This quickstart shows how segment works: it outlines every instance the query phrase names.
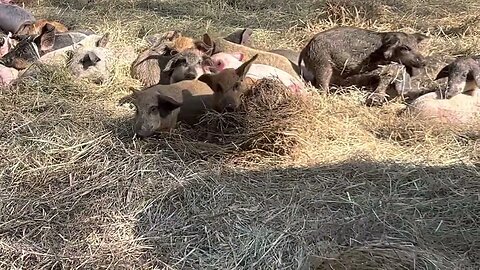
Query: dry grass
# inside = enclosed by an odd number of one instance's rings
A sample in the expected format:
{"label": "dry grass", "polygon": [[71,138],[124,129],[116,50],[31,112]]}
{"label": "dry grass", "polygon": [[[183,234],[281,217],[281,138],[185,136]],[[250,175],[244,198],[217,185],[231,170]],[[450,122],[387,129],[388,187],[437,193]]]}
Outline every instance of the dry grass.
{"label": "dry grass", "polygon": [[220,36],[245,25],[255,29],[255,45],[261,48],[300,48],[312,34],[335,25],[353,25],[382,30],[422,31],[433,36],[424,48],[428,54],[438,53],[467,54],[480,52],[476,16],[480,6],[475,0],[381,1],[282,1],[282,5],[272,0],[239,1],[221,0],[199,1],[178,0],[154,1],[98,0],[97,4],[83,7],[80,1],[39,0],[33,11],[37,16],[61,20],[71,26],[112,33],[112,47],[123,52],[115,68],[114,78],[105,85],[97,86],[76,80],[60,68],[42,67],[38,77],[0,91],[0,269],[248,269],[353,269],[478,269],[480,265],[479,139],[478,128],[463,131],[421,123],[410,117],[397,115],[402,106],[396,103],[380,108],[368,108],[362,105],[363,94],[353,89],[344,89],[345,94],[327,96],[313,93],[309,98],[292,97],[266,81],[240,114],[227,115],[209,114],[204,119],[204,125],[191,129],[180,127],[177,131],[146,140],[134,139],[130,121],[132,110],[117,106],[118,99],[127,94],[129,86],[138,86],[138,82],[128,77],[129,62],[133,61],[130,46],[137,50],[145,45],[141,39],[145,34],[176,29],[197,37],[207,30]]}

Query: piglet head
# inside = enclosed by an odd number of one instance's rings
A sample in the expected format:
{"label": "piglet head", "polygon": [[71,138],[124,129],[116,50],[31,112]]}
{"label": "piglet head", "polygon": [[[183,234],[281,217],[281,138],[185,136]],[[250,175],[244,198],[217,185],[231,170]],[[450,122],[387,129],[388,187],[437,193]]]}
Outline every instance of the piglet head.
{"label": "piglet head", "polygon": [[207,84],[214,92],[213,99],[214,97],[214,108],[218,111],[233,111],[241,105],[241,97],[250,90],[249,86],[246,80],[246,76],[253,62],[257,57],[258,55],[255,56],[235,69],[231,68],[227,68],[216,74],[204,74],[197,79]]}
{"label": "piglet head", "polygon": [[150,137],[159,131],[167,131],[175,127],[177,116],[183,103],[183,93],[178,94],[167,95],[160,92],[154,86],[140,91],[138,90],[133,90],[131,95],[125,97],[120,100],[120,104],[127,103],[131,103],[135,106],[136,110],[134,121],[134,130],[137,135],[142,138]]}

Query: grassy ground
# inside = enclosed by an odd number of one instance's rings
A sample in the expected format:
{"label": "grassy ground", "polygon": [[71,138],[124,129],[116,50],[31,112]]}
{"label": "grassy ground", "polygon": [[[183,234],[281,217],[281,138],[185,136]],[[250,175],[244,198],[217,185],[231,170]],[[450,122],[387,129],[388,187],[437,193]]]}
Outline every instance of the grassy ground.
{"label": "grassy ground", "polygon": [[133,111],[117,105],[118,99],[128,93],[128,87],[139,84],[128,76],[129,64],[144,44],[141,38],[147,34],[177,29],[196,37],[207,31],[216,35],[226,34],[238,27],[254,28],[255,46],[267,49],[284,47],[298,49],[315,33],[336,25],[354,25],[380,30],[420,31],[433,37],[425,44],[425,53],[471,54],[480,52],[479,3],[475,0],[450,1],[438,0],[307,1],[159,0],[153,1],[101,0],[85,8],[79,1],[39,1],[30,8],[36,16],[60,20],[70,26],[112,33],[112,47],[121,52],[112,81],[101,87],[74,80],[61,68],[46,68],[38,79],[23,82],[17,87],[0,90],[0,268],[12,269],[300,269],[309,265],[321,269],[478,269],[480,265],[479,137],[477,129],[462,131],[420,123],[410,117],[396,115],[400,104],[368,109],[362,105],[362,95],[356,92],[333,96],[316,96],[310,100],[290,104],[298,111],[285,110],[269,119],[292,123],[292,128],[282,129],[277,125],[253,126],[258,143],[245,149],[228,141],[216,146],[178,132],[146,140],[133,139],[130,118]]}

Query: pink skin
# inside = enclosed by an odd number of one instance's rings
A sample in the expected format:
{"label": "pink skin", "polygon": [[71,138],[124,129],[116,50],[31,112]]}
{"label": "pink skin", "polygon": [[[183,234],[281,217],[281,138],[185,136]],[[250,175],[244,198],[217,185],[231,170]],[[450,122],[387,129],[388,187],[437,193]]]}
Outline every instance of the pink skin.
{"label": "pink skin", "polygon": [[0,65],[0,86],[6,86],[10,84],[11,84],[12,81],[18,78],[18,72],[17,70],[13,68],[9,68],[2,65]]}
{"label": "pink skin", "polygon": [[448,99],[441,99],[439,93],[435,92],[429,93],[421,96],[414,101],[408,109],[422,118],[435,120],[442,123],[459,125],[474,123],[480,113],[480,91],[475,83],[467,83],[466,89],[471,91],[466,94],[460,94]]}
{"label": "pink skin", "polygon": [[2,57],[10,51],[18,42],[12,39],[11,38],[12,34],[10,32],[8,35],[4,37],[4,42],[2,46],[0,48],[0,57]]}
{"label": "pink skin", "polygon": [[[277,79],[294,92],[299,93],[304,92],[305,84],[296,78],[295,78],[286,72],[277,68],[271,66],[260,64],[252,64],[246,76],[253,79],[257,80],[265,78],[270,79]],[[243,64],[244,56],[242,53],[236,53],[232,54],[226,53],[218,53],[211,56],[211,58],[217,70],[220,71],[227,68],[232,68],[236,69]]]}
{"label": "pink skin", "polygon": [[[13,68],[9,68],[2,65],[0,65],[0,86],[5,86],[10,85],[12,81],[18,78],[18,70],[17,70]],[[9,37],[11,37],[11,33],[8,34],[8,35],[4,37],[4,43],[0,48],[0,57],[2,57],[7,53],[14,47],[16,42],[12,39]]]}

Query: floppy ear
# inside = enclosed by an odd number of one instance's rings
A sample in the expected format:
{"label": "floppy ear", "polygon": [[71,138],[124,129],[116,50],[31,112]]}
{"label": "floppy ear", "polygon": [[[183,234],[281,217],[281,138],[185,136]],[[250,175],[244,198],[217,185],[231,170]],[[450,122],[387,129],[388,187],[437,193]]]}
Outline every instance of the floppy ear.
{"label": "floppy ear", "polygon": [[244,29],[241,37],[241,41],[240,43],[241,45],[245,45],[250,43],[251,35],[253,34],[253,30],[249,28],[245,28],[247,29]]}
{"label": "floppy ear", "polygon": [[240,61],[243,61],[245,57],[246,56],[242,53],[238,52],[236,53],[231,53],[232,57],[233,56]]}
{"label": "floppy ear", "polygon": [[257,59],[258,55],[259,54],[256,54],[250,59],[235,70],[236,74],[239,76],[240,80],[243,80],[248,72],[249,69],[255,60]]}
{"label": "floppy ear", "polygon": [[214,43],[212,39],[209,35],[210,34],[206,33],[203,36],[203,42],[208,46],[213,47],[214,45]]}
{"label": "floppy ear", "polygon": [[52,49],[54,45],[55,39],[55,27],[52,25],[47,23],[42,27],[40,35],[35,38],[34,41],[35,43],[41,51],[46,51]]}
{"label": "floppy ear", "polygon": [[450,65],[445,66],[442,70],[440,70],[435,79],[436,80],[440,80],[438,79],[444,78],[449,76],[449,73]]}
{"label": "floppy ear", "polygon": [[176,30],[172,30],[174,31],[168,31],[164,33],[161,39],[167,39],[165,40],[173,41],[173,40],[182,36],[181,32]]}
{"label": "floppy ear", "polygon": [[471,71],[471,74],[478,88],[479,87],[480,89],[480,67],[476,66],[474,66]]}
{"label": "floppy ear", "polygon": [[106,46],[109,41],[109,33],[105,33],[96,43],[96,46],[99,47],[106,47]]}
{"label": "floppy ear", "polygon": [[242,45],[246,45],[250,43],[250,36],[251,36],[253,32],[251,29],[247,28],[243,29],[241,29],[237,30],[230,34],[226,37],[224,39],[228,41]]}
{"label": "floppy ear", "polygon": [[90,51],[87,54],[87,55],[91,62],[95,64],[99,62],[101,59],[94,53],[96,52]]}
{"label": "floppy ear", "polygon": [[126,96],[125,96],[120,99],[118,103],[119,106],[123,105],[127,103],[132,103],[134,99],[133,95],[131,94]]}
{"label": "floppy ear", "polygon": [[216,93],[220,93],[223,92],[223,89],[216,79],[218,75],[212,74],[202,74],[198,79],[198,80],[203,82],[209,86],[212,90],[212,91]]}
{"label": "floppy ear", "polygon": [[162,95],[164,94],[161,94],[157,95],[159,111],[161,116],[164,117],[168,116],[172,111],[178,108],[183,105],[183,102],[170,96]]}
{"label": "floppy ear", "polygon": [[429,38],[429,37],[423,34],[419,33],[416,33],[412,35],[416,38],[417,42],[418,43],[422,42],[424,40]]}
{"label": "floppy ear", "polygon": [[168,72],[172,71],[172,69],[176,67],[179,63],[183,61],[186,62],[186,59],[182,58],[180,58],[180,54],[177,54],[177,55],[169,60],[162,71],[164,72]]}
{"label": "floppy ear", "polygon": [[385,59],[391,59],[394,53],[396,47],[400,44],[400,39],[394,34],[388,33],[383,37],[382,41],[382,45],[381,49],[383,53]]}
{"label": "floppy ear", "polygon": [[211,56],[214,50],[214,43],[208,34],[206,34],[208,33],[204,34],[203,39],[202,41],[195,41],[194,43],[196,48],[204,53],[209,56]]}
{"label": "floppy ear", "polygon": [[153,47],[155,45],[163,38],[163,36],[159,34],[156,34],[152,35],[145,37],[145,41],[151,46]]}

